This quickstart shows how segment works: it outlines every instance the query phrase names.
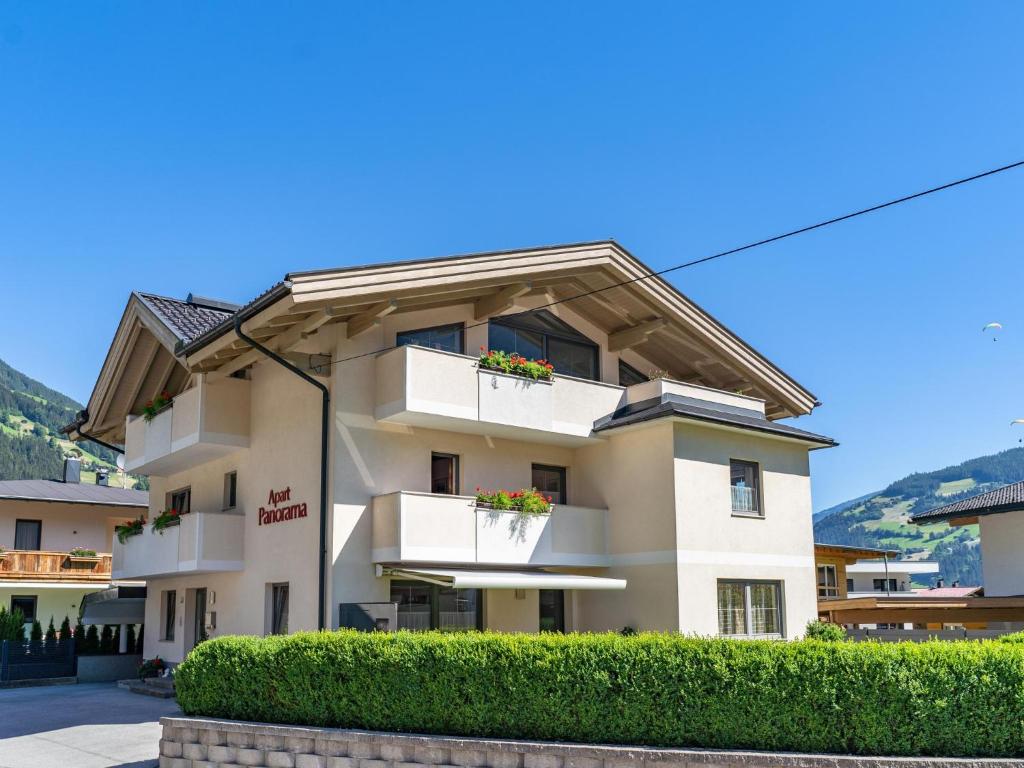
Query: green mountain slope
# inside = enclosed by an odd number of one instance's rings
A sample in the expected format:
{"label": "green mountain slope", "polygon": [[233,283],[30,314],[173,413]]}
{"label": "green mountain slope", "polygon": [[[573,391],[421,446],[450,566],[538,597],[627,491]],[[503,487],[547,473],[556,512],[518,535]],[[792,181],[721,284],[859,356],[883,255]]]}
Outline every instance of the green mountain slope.
{"label": "green mountain slope", "polygon": [[922,526],[910,524],[907,519],[911,515],[1024,479],[1024,448],[1015,448],[996,454],[976,458],[932,472],[915,473],[895,482],[879,493],[841,504],[815,515],[814,531],[817,542],[898,549],[909,559],[936,559],[940,564],[940,575],[948,584],[956,580],[965,585],[981,585],[982,579],[977,526],[951,528],[944,523]]}
{"label": "green mountain slope", "polygon": [[[0,360],[0,480],[25,479],[56,479],[62,476],[64,456],[81,456],[83,467],[83,482],[94,482],[96,470],[102,468],[110,470],[111,483],[116,484],[115,452],[91,442],[71,443],[60,434],[60,428],[73,420],[75,413],[84,406],[67,396],[27,376]],[[139,482],[136,477],[129,482]]]}

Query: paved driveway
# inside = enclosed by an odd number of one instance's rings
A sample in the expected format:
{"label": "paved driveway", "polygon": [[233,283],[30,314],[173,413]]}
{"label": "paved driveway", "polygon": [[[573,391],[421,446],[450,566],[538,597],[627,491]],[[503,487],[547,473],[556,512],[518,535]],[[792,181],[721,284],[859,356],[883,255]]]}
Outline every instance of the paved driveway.
{"label": "paved driveway", "polygon": [[112,683],[88,684],[0,690],[0,768],[148,768],[157,764],[160,729],[158,722],[160,716],[179,713],[174,699],[158,699],[129,693]]}

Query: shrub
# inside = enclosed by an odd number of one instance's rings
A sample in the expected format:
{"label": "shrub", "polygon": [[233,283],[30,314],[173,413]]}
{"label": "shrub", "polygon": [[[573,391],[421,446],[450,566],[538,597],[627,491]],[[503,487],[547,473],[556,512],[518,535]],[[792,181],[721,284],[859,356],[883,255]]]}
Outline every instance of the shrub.
{"label": "shrub", "polygon": [[997,641],[1002,643],[1017,644],[1024,644],[1024,632],[1017,632],[997,637]]}
{"label": "shrub", "polygon": [[72,637],[70,621],[68,616],[65,616],[60,625],[59,632],[59,641],[64,642]]}
{"label": "shrub", "polygon": [[38,620],[33,620],[30,631],[30,643],[41,643],[43,639],[43,631],[41,625]]}
{"label": "shrub", "polygon": [[48,626],[45,632],[44,639],[46,646],[52,647],[56,645],[57,641],[57,632],[53,621],[53,617],[51,616]]}
{"label": "shrub", "polygon": [[141,623],[137,636],[135,646],[135,653],[140,654],[144,654],[144,629],[145,625]]}
{"label": "shrub", "polygon": [[748,641],[691,638],[669,634],[511,635],[492,633],[364,633],[341,631],[260,638],[226,637],[209,640],[193,650],[175,672],[178,703],[188,715],[307,725],[472,736],[686,747],[808,751],[881,755],[1024,755],[1024,652],[1000,643],[848,643]]}
{"label": "shrub", "polygon": [[17,608],[10,611],[0,605],[0,641],[7,640],[18,643],[25,643],[24,623],[25,623],[23,612]]}
{"label": "shrub", "polygon": [[104,625],[99,636],[99,641],[97,651],[100,654],[111,654],[114,652],[113,643],[113,633],[111,625]]}
{"label": "shrub", "polygon": [[99,649],[99,635],[96,625],[90,625],[87,630],[84,637],[84,642],[79,652],[86,654],[91,654],[96,653]]}
{"label": "shrub", "polygon": [[137,641],[135,629],[135,624],[128,624],[127,631],[126,652],[130,654],[134,654],[141,651],[141,647],[137,648]]}
{"label": "shrub", "polygon": [[841,626],[837,624],[829,622],[817,620],[810,620],[806,627],[805,638],[826,641],[843,641],[847,640],[847,635],[845,629]]}
{"label": "shrub", "polygon": [[159,676],[164,670],[166,666],[161,658],[158,656],[151,659],[142,661],[138,668],[137,673],[140,680]]}

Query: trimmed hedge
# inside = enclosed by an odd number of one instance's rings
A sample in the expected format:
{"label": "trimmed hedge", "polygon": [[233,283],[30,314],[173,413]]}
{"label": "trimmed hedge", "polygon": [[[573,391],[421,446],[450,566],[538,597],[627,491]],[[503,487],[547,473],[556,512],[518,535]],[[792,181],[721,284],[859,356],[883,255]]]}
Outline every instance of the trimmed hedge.
{"label": "trimmed hedge", "polygon": [[489,633],[364,633],[341,631],[264,638],[224,637],[202,643],[175,671],[177,699],[185,714],[253,721],[455,735],[645,745],[891,755],[1016,756],[1024,754],[1024,648],[995,642],[861,643],[738,641],[693,638],[668,634],[512,635]]}

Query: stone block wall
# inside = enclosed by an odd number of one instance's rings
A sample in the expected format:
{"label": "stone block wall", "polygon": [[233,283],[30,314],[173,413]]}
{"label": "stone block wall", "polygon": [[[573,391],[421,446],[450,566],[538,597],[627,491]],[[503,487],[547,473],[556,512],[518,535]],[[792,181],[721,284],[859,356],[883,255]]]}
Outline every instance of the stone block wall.
{"label": "stone block wall", "polygon": [[416,735],[339,729],[286,726],[197,718],[162,717],[163,737],[160,743],[160,768],[419,768],[426,766],[441,768],[949,768],[1024,768],[1023,760],[939,758],[885,758],[743,751],[667,749]]}

